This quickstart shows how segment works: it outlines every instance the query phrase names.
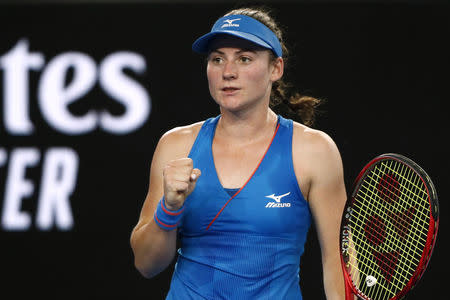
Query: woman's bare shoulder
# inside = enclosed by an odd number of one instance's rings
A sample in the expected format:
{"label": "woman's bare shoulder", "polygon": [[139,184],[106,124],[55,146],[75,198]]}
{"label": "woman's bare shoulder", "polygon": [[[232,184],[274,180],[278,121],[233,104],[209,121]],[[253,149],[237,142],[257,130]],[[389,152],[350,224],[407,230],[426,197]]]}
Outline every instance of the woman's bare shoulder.
{"label": "woman's bare shoulder", "polygon": [[294,122],[293,129],[293,152],[299,154],[297,156],[309,161],[321,162],[323,163],[329,160],[333,160],[340,157],[339,152],[335,143],[329,135],[323,131],[311,128],[300,123]]}
{"label": "woman's bare shoulder", "polygon": [[334,144],[334,142],[328,134],[323,131],[316,129],[311,128],[300,123],[293,121],[293,136],[294,142],[300,142],[306,146],[317,147],[325,146],[330,143]]}
{"label": "woman's bare shoulder", "polygon": [[205,121],[199,121],[201,122],[194,123],[189,125],[176,127],[168,131],[163,134],[162,139],[168,139],[177,141],[178,140],[186,140],[195,139],[202,126]]}
{"label": "woman's bare shoulder", "polygon": [[180,126],[172,129],[163,134],[158,144],[158,147],[163,148],[173,153],[174,156],[178,157],[185,157],[188,155],[191,148],[194,143],[197,136],[204,122],[203,120],[199,122],[184,126]]}

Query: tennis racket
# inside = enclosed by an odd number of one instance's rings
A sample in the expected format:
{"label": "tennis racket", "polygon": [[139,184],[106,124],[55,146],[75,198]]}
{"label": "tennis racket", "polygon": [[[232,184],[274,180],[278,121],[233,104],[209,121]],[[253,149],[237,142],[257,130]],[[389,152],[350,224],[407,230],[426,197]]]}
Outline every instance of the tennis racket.
{"label": "tennis racket", "polygon": [[422,168],[411,160],[399,154],[383,154],[370,161],[359,174],[354,184],[353,192],[347,201],[342,218],[340,232],[340,241],[341,258],[345,281],[346,300],[355,299],[355,295],[366,300],[402,299],[417,283],[425,271],[433,250],[437,235],[439,219],[439,208],[436,190],[430,178]]}

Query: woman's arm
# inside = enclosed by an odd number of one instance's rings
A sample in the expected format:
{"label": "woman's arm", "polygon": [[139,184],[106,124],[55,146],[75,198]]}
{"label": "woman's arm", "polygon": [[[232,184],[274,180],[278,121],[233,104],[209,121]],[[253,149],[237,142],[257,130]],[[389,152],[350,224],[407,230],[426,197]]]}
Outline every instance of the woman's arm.
{"label": "woman's arm", "polygon": [[150,171],[150,180],[148,192],[140,214],[139,220],[132,232],[130,240],[131,245],[135,258],[135,265],[142,275],[148,278],[155,276],[162,271],[170,264],[174,257],[176,252],[176,229],[169,231],[161,229],[154,221],[153,216],[159,201],[163,196],[165,187],[163,173],[165,168],[175,160],[187,160],[188,154],[198,132],[198,128],[195,124],[189,127],[184,127],[175,129],[162,136],[155,150],[152,161]]}
{"label": "woman's arm", "polygon": [[346,193],[343,174],[343,168],[341,158],[338,150],[332,139],[324,133],[316,130],[307,129],[303,139],[302,153],[296,156],[301,157],[302,168],[302,172],[306,177],[308,181],[308,193],[307,197],[315,223],[318,235],[318,239],[320,244],[323,269],[323,275],[324,287],[327,299],[332,300],[345,299],[343,275],[340,258],[339,239],[339,231],[341,218],[346,199]]}

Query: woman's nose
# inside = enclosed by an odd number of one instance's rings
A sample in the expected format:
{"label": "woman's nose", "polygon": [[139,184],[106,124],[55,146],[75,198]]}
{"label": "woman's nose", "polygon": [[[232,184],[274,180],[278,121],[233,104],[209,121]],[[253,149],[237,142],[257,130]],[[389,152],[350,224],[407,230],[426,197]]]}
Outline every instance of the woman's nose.
{"label": "woman's nose", "polygon": [[237,68],[235,63],[231,61],[227,62],[226,62],[223,69],[223,79],[228,80],[237,78]]}

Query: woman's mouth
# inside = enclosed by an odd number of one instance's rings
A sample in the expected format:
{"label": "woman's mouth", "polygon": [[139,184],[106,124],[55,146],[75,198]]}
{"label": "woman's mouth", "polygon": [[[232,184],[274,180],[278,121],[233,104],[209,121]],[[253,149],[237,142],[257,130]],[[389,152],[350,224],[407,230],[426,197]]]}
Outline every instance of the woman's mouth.
{"label": "woman's mouth", "polygon": [[225,87],[221,89],[223,90],[222,91],[227,95],[231,95],[235,93],[239,90],[239,88],[233,87]]}

